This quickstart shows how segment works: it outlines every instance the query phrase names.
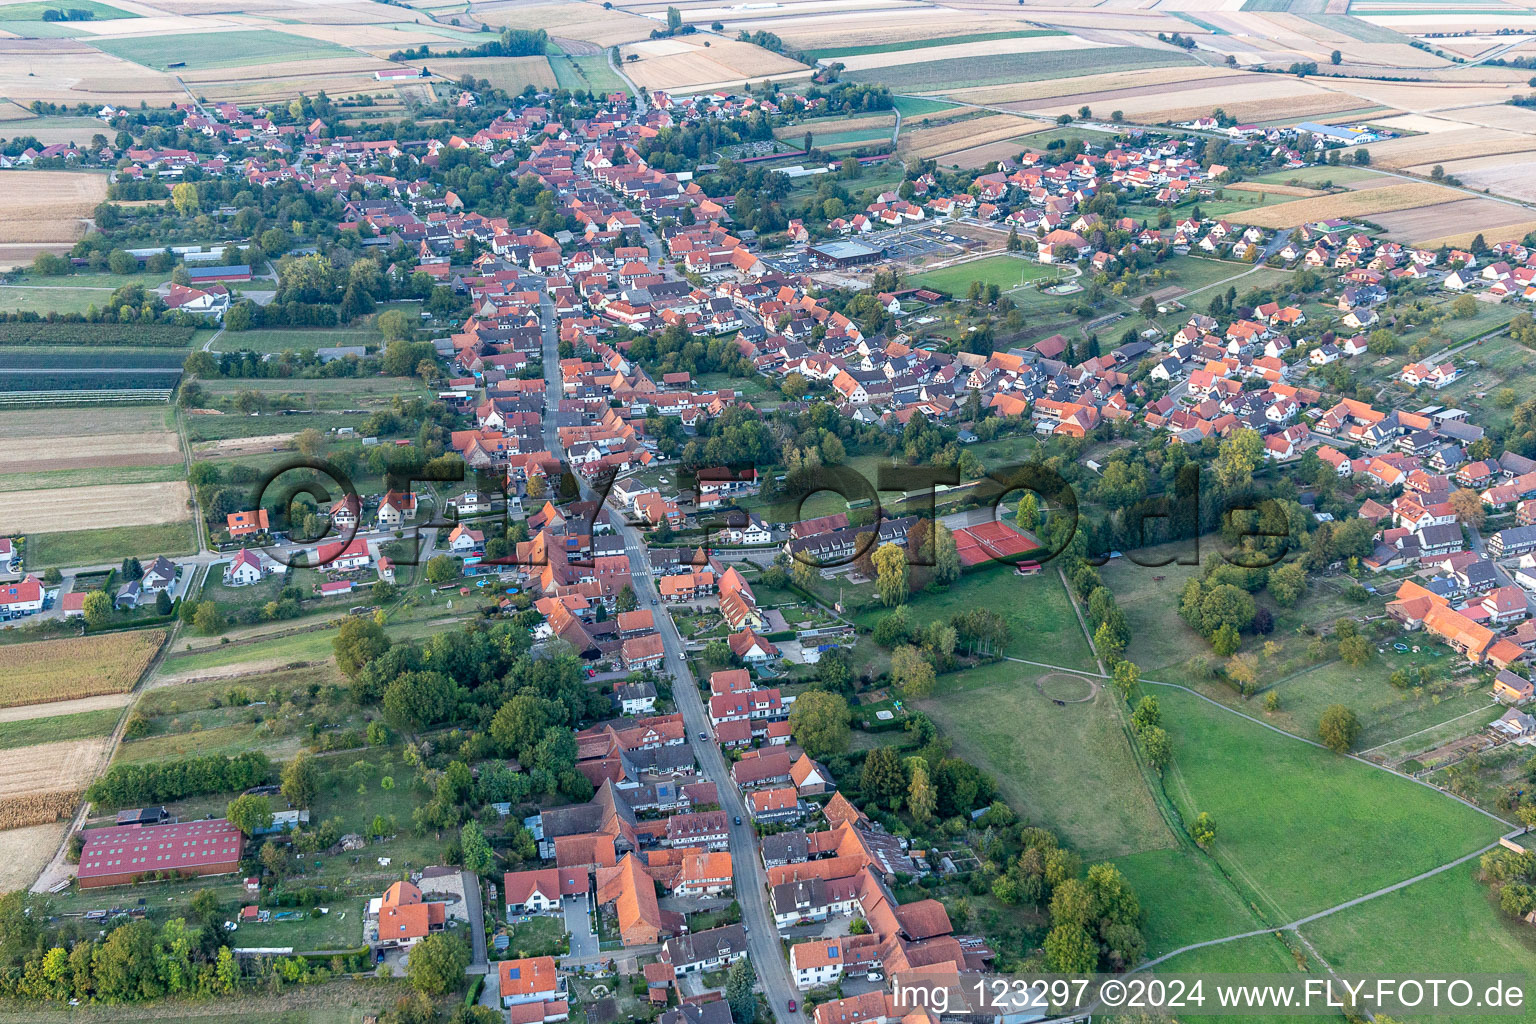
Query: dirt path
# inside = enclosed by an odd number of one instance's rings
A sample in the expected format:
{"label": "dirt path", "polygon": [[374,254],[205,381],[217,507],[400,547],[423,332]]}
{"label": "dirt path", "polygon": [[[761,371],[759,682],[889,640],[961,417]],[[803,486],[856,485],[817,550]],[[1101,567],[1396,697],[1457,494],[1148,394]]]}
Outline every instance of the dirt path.
{"label": "dirt path", "polygon": [[24,705],[0,708],[0,723],[22,721],[40,718],[48,718],[106,709],[124,707],[134,700],[132,692],[123,692],[49,703]]}

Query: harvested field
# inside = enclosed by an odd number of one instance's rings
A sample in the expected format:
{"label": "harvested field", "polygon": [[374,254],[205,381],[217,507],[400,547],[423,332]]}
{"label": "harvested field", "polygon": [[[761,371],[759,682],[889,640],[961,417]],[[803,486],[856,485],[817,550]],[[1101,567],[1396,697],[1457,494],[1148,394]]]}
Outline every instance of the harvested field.
{"label": "harvested field", "polygon": [[0,495],[0,519],[10,531],[21,533],[51,533],[90,529],[108,522],[117,527],[153,525],[188,519],[189,489],[183,481],[119,486],[108,485],[16,491]]}
{"label": "harvested field", "polygon": [[52,815],[30,821],[8,821],[6,811],[9,800],[31,794],[47,794],[61,791],[78,791],[93,775],[103,756],[108,752],[110,741],[106,736],[81,740],[68,740],[0,751],[0,829],[32,824],[40,820],[54,820]]}
{"label": "harvested field", "polygon": [[0,707],[69,701],[106,694],[125,693],[133,688],[165,640],[165,631],[135,631],[74,638],[30,642],[0,647]]}
{"label": "harvested field", "polygon": [[56,243],[0,243],[0,271],[7,271],[24,267],[30,265],[40,253],[47,252],[65,255],[73,247],[73,243],[65,242]]}
{"label": "harvested field", "polygon": [[661,22],[616,10],[608,10],[595,3],[574,2],[529,6],[511,4],[500,6],[494,3],[476,4],[474,17],[495,27],[543,27],[552,36],[572,38],[604,47],[646,38]]}
{"label": "harvested field", "polygon": [[954,44],[941,46],[854,55],[836,58],[849,71],[896,66],[935,60],[983,58],[1006,54],[1018,54],[1102,48],[1102,44],[1095,43],[1076,36],[1058,36],[1026,37]]}
{"label": "harvested field", "polygon": [[[162,431],[165,425],[164,410],[144,407],[129,407],[118,409],[77,409],[70,412],[72,432],[77,436],[115,435],[121,433]],[[59,424],[58,410],[31,410],[7,410],[0,413],[0,439],[30,438],[55,434]]]}
{"label": "harvested field", "polygon": [[1455,130],[1427,136],[1403,138],[1373,144],[1369,147],[1374,165],[1394,169],[1447,163],[1458,160],[1503,153],[1536,151],[1536,137],[1478,127]]}
{"label": "harvested field", "polygon": [[[819,15],[800,15],[766,22],[764,26],[775,32],[789,45],[809,50],[832,49],[870,44],[872,27],[877,30],[880,41],[890,43],[969,33],[998,31],[1013,26],[1002,19],[960,14],[944,7],[919,7],[900,10],[884,10],[877,12],[848,11]],[[766,12],[736,12],[755,20]],[[723,18],[731,28],[736,26],[734,20]]]}
{"label": "harvested field", "polygon": [[1128,119],[1149,123],[1178,122],[1209,115],[1218,107],[1240,120],[1272,118],[1278,115],[1299,120],[1313,114],[1356,108],[1361,104],[1356,98],[1322,90],[1298,78],[1267,75],[1248,75],[1209,81],[1194,81],[1167,89],[1138,93],[1121,90],[1110,95],[1086,93],[1064,95],[1042,103],[1017,106],[1034,112],[1054,115],[1074,113],[1084,104],[1099,110],[1108,106],[1122,110]]}
{"label": "harvested field", "polygon": [[103,123],[95,118],[66,116],[30,117],[14,120],[0,118],[0,137],[31,136],[46,144],[73,142],[82,146],[87,145],[93,135],[102,132]]}
{"label": "harvested field", "polygon": [[1480,125],[1496,129],[1536,134],[1536,109],[1505,104],[1493,104],[1484,106],[1457,109],[1445,112],[1443,116],[1468,124]]}
{"label": "harvested field", "polygon": [[1116,94],[1127,92],[1133,95],[1154,87],[1167,87],[1178,83],[1207,81],[1231,76],[1232,72],[1197,66],[1142,69],[1103,74],[1092,74],[1059,80],[1018,83],[953,90],[948,94],[963,101],[984,104],[997,104],[1027,101],[1076,94]]}
{"label": "harvested field", "polygon": [[85,232],[85,221],[106,195],[107,180],[105,175],[81,172],[16,170],[0,173],[0,207],[5,210],[5,217],[0,219],[0,242],[15,243],[65,242],[81,238]]}
{"label": "harvested field", "polygon": [[690,41],[698,37],[689,37],[689,41],[674,39],[647,40],[625,48],[626,58],[631,52],[641,57],[638,61],[625,64],[625,72],[637,87],[653,89],[685,89],[807,70],[804,65],[751,44],[732,40],[712,39],[709,49]]}
{"label": "harvested field", "polygon": [[493,86],[513,95],[521,93],[527,85],[533,85],[535,89],[553,91],[557,86],[555,75],[547,57],[518,57],[514,58],[433,58],[428,61],[410,62],[418,66],[427,65],[434,75],[457,81],[468,75],[489,81]]}
{"label": "harvested field", "polygon": [[942,125],[921,128],[901,136],[900,147],[903,152],[921,158],[940,157],[944,154],[1018,136],[1038,127],[1038,123],[1008,114],[993,114]]}
{"label": "harvested field", "polygon": [[0,40],[0,94],[25,105],[35,100],[71,105],[84,103],[93,105],[108,102],[137,105],[141,100],[151,106],[164,107],[187,96],[172,77],[106,54],[87,45],[69,40]]}
{"label": "harvested field", "polygon": [[1536,220],[1528,220],[1509,224],[1496,228],[1463,232],[1425,240],[1423,244],[1430,247],[1448,246],[1453,247],[1469,247],[1477,235],[1481,234],[1489,245],[1504,241],[1517,241],[1536,230]]}
{"label": "harvested field", "polygon": [[942,163],[966,169],[979,168],[991,162],[1014,157],[1026,147],[1028,135],[1021,135],[944,154]]}
{"label": "harvested field", "polygon": [[0,474],[133,465],[163,465],[181,461],[178,436],[170,431],[140,435],[105,436],[83,445],[79,436],[0,440]]}
{"label": "harvested field", "polygon": [[1361,191],[1350,191],[1332,195],[1282,203],[1243,213],[1241,218],[1244,223],[1271,228],[1292,227],[1318,220],[1372,217],[1377,214],[1446,202],[1462,197],[1462,193],[1440,186],[1427,183],[1402,183]]}
{"label": "harvested field", "polygon": [[63,839],[68,828],[68,822],[59,821],[0,832],[0,893],[28,888],[49,863]]}
{"label": "harvested field", "polygon": [[1222,186],[1227,190],[1255,192],[1296,197],[1315,197],[1325,195],[1324,191],[1297,186],[1246,181],[1232,183]]}
{"label": "harvested field", "polygon": [[[1444,172],[1457,178],[1469,187],[1488,190],[1494,193],[1528,201],[1536,200],[1536,152],[1508,154],[1457,161],[1443,165]],[[1412,168],[1414,173],[1428,174],[1433,168],[1417,165]]]}
{"label": "harvested field", "polygon": [[1531,210],[1485,198],[1465,197],[1453,201],[1377,215],[1371,218],[1393,239],[1416,243],[1454,233],[1470,224],[1475,224],[1488,241],[1494,237],[1488,232],[1501,226],[1528,222],[1531,218]]}
{"label": "harvested field", "polygon": [[841,118],[815,118],[781,126],[775,130],[776,137],[788,141],[799,142],[807,131],[815,137],[880,128],[889,129],[894,126],[894,114],[883,113],[872,116]]}
{"label": "harvested field", "polygon": [[122,708],[133,701],[133,695],[128,692],[123,692],[42,704],[20,705],[0,709],[0,723],[19,722]]}
{"label": "harvested field", "polygon": [[914,91],[944,94],[956,89],[1014,82],[1077,77],[1088,73],[1190,64],[1194,60],[1181,51],[1160,50],[1131,46],[1111,46],[1087,49],[940,60],[926,60],[899,67],[847,72],[843,76],[849,80],[885,83],[896,91]]}

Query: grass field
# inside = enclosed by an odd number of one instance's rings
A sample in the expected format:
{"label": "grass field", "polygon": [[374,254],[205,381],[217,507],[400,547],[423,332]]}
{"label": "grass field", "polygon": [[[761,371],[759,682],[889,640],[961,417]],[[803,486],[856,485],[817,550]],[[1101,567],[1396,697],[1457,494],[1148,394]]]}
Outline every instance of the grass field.
{"label": "grass field", "polygon": [[898,96],[893,98],[893,106],[904,117],[913,117],[945,110],[956,109],[955,105],[939,100],[909,96]]}
{"label": "grass field", "polygon": [[561,55],[548,57],[558,87],[572,91],[587,91],[605,95],[617,92],[628,92],[627,86],[610,67],[605,55],[578,56]]}
{"label": "grass field", "polygon": [[156,70],[167,70],[171,64],[182,63],[187,70],[236,67],[287,61],[321,61],[328,58],[357,57],[356,52],[333,44],[267,29],[106,39],[95,40],[93,44],[107,53]]}
{"label": "grass field", "polygon": [[934,37],[909,41],[826,48],[805,51],[806,56],[812,60],[831,59],[867,54],[897,52],[958,44],[975,43],[1006,39],[1046,36],[1057,36],[1067,34],[1058,30],[1040,29],[1023,30]]}
{"label": "grass field", "polygon": [[65,286],[30,286],[4,285],[0,288],[0,312],[31,312],[86,313],[92,306],[101,307],[106,305],[112,293],[110,289],[106,290]]}
{"label": "grass field", "polygon": [[845,72],[844,79],[885,83],[894,91],[917,91],[936,92],[1006,83],[1035,81],[1193,63],[1193,59],[1182,54],[1134,47],[1103,47],[1050,53],[1042,52],[959,58]]}
{"label": "grass field", "polygon": [[296,352],[321,348],[351,346],[368,346],[377,347],[383,343],[382,333],[370,328],[305,329],[297,328],[261,328],[240,332],[225,332],[215,346],[215,351],[235,351],[246,349],[263,353],[276,353],[288,350]]}
{"label": "grass field", "polygon": [[122,713],[122,708],[108,708],[51,717],[36,718],[0,723],[0,749],[30,746],[35,744],[106,735],[112,732]]}
{"label": "grass field", "polygon": [[88,12],[92,21],[118,20],[136,18],[141,15],[91,0],[61,0],[57,3],[41,2],[24,2],[0,6],[0,16],[9,21],[43,21],[47,12],[65,9]]}
{"label": "grass field", "polygon": [[[993,609],[1007,621],[1012,634],[1004,655],[1081,669],[1094,669],[1095,663],[1064,588],[1055,573],[1048,571],[1030,578],[1018,577],[1006,566],[996,565],[966,573],[946,591],[916,593],[906,603],[911,623],[919,626],[935,620],[948,621],[954,613],[977,607]],[[861,625],[872,626],[888,612],[881,607],[862,609],[854,618]]]}
{"label": "grass field", "polygon": [[29,564],[38,568],[92,565],[131,556],[142,558],[163,555],[171,556],[192,554],[196,546],[193,524],[189,521],[141,526],[101,528],[34,535],[29,542]]}
{"label": "grass field", "polygon": [[1115,862],[1139,896],[1144,912],[1143,932],[1149,957],[1160,956],[1186,945],[1262,928],[1262,923],[1203,853],[1179,848],[1149,850],[1115,858]]}
{"label": "grass field", "polygon": [[[1391,975],[1409,971],[1506,972],[1515,964],[1530,964],[1536,955],[1536,928],[1504,917],[1490,898],[1488,888],[1474,880],[1475,861],[1305,926],[1301,932],[1338,971],[1351,975]],[[1493,1021],[1511,1018],[1487,1015],[1460,1014],[1435,1018],[1462,1024],[1472,1021]]]}
{"label": "grass field", "polygon": [[161,631],[134,631],[95,636],[31,642],[0,647],[0,705],[5,707],[52,702],[109,693],[121,693],[133,688],[164,641],[165,633]]}
{"label": "grass field", "polygon": [[1056,830],[1067,844],[1092,860],[1171,846],[1173,842],[1140,775],[1106,690],[1090,703],[1058,706],[1035,688],[1041,669],[1014,663],[1003,662],[942,677],[934,698],[919,705],[935,720],[958,754],[991,774],[1008,803],[1029,820]]}
{"label": "grass field", "polygon": [[1009,255],[998,255],[937,270],[925,271],[915,276],[914,283],[940,291],[957,298],[964,298],[971,281],[979,281],[984,285],[995,284],[1005,292],[1035,280],[1053,277],[1061,273],[1059,268]]}
{"label": "grass field", "polygon": [[[77,487],[101,483],[104,471],[99,468],[79,468],[46,472],[6,473],[0,475],[0,491]],[[125,466],[111,470],[111,478],[114,483],[127,485],[132,484],[164,482],[182,479],[185,471],[180,464]]]}
{"label": "grass field", "polygon": [[1259,726],[1186,693],[1166,687],[1149,686],[1161,703],[1163,724],[1174,742],[1174,760],[1166,771],[1165,786],[1186,822],[1202,811],[1212,813],[1219,831],[1212,855],[1272,924],[1290,921],[1407,878],[1479,848],[1506,830],[1500,823],[1433,790]]}

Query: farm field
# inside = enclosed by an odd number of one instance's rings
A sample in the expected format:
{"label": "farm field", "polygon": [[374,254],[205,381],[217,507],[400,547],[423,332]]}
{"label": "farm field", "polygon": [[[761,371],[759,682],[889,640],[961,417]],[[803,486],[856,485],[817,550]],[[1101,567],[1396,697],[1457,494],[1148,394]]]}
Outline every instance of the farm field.
{"label": "farm field", "polygon": [[28,171],[0,171],[0,204],[8,213],[0,224],[0,243],[34,243],[73,242],[85,233],[84,221],[106,196],[107,182],[105,175],[86,172]]}
{"label": "farm field", "polygon": [[65,821],[56,821],[0,831],[0,894],[28,887],[49,862],[64,838],[69,824]]}
{"label": "farm field", "polygon": [[498,28],[505,26],[520,27],[536,26],[545,28],[554,39],[571,39],[603,47],[646,38],[658,25],[657,21],[617,9],[607,9],[596,3],[573,2],[567,3],[498,6],[493,4],[476,5],[475,18]]}
{"label": "farm field", "polygon": [[0,138],[33,137],[45,145],[57,143],[74,143],[81,146],[88,145],[95,134],[103,134],[103,123],[93,118],[86,117],[58,116],[35,117],[30,116],[22,119],[12,120],[0,120]]}
{"label": "farm field", "polygon": [[1453,198],[1418,207],[1373,215],[1370,219],[1384,229],[1388,237],[1409,242],[1421,243],[1458,234],[1468,224],[1477,224],[1489,245],[1501,240],[1523,238],[1532,223],[1531,210],[1491,199],[1466,197]]}
{"label": "farm field", "polygon": [[125,487],[105,484],[73,488],[10,492],[0,496],[0,516],[10,529],[26,533],[54,533],[88,529],[93,523],[108,521],[119,527],[156,525],[186,518],[190,494],[185,483],[173,482],[134,485]]}
{"label": "farm field", "polygon": [[117,707],[44,718],[32,718],[0,723],[0,750],[24,747],[67,739],[81,739],[111,734],[121,716],[121,707]]}
{"label": "farm field", "polygon": [[1005,83],[1024,82],[1071,77],[1076,74],[1113,72],[1190,63],[1191,59],[1179,53],[1134,47],[1101,47],[1053,53],[1026,53],[917,62],[897,68],[882,68],[850,72],[845,75],[848,80],[884,82],[896,91],[913,91],[943,94],[956,90]]}
{"label": "farm field", "polygon": [[65,701],[102,694],[122,693],[132,689],[164,642],[166,634],[162,631],[129,631],[86,637],[38,641],[0,646],[0,707]]}
{"label": "farm field", "polygon": [[625,56],[638,55],[638,61],[625,63],[625,74],[639,87],[668,90],[695,90],[769,76],[779,77],[806,70],[804,66],[793,60],[744,42],[716,38],[708,40],[709,48],[696,35],[682,38],[646,40],[625,47]]}
{"label": "farm field", "polygon": [[260,328],[246,331],[227,331],[219,339],[214,350],[224,352],[249,349],[261,353],[279,353],[286,350],[301,351],[330,347],[342,347],[363,345],[378,347],[382,342],[382,333],[370,328],[305,329],[301,328]]}
{"label": "farm field", "polygon": [[427,61],[412,62],[418,66],[429,64],[432,74],[457,81],[467,76],[489,81],[493,87],[501,89],[512,95],[517,95],[530,85],[541,91],[553,91],[557,86],[556,76],[547,58],[538,56],[509,58],[431,58]]}
{"label": "farm field", "polygon": [[1091,860],[1168,847],[1174,844],[1140,775],[1108,692],[1102,689],[1089,702],[1058,705],[1037,689],[1037,680],[1060,673],[1008,661],[942,676],[933,699],[919,702],[960,754],[995,778],[1005,799],[1029,819],[1056,830],[1069,845]]}
{"label": "farm field", "polygon": [[97,39],[95,45],[107,53],[156,70],[166,70],[169,65],[180,62],[189,70],[225,68],[270,64],[281,61],[322,62],[327,59],[355,56],[355,52],[337,45],[269,29],[257,29],[237,32],[205,32],[192,35],[174,35]]}
{"label": "farm field", "polygon": [[906,41],[874,43],[806,50],[806,56],[819,60],[831,60],[877,53],[898,53],[907,51],[967,44],[976,44],[1002,40],[1048,36],[1060,36],[1065,34],[1054,30],[1023,29],[1017,30],[942,36]]}
{"label": "farm field", "polygon": [[167,431],[100,436],[87,444],[82,444],[79,436],[44,436],[29,438],[0,439],[0,474],[51,472],[66,470],[134,466],[152,466],[176,464],[182,461],[177,435]]}
{"label": "farm field", "polygon": [[29,565],[39,568],[89,565],[131,556],[141,558],[192,554],[196,547],[193,525],[188,519],[143,526],[114,526],[35,534],[30,538]]}
{"label": "farm field", "polygon": [[567,55],[548,58],[559,87],[575,91],[583,90],[603,94],[628,91],[628,87],[611,68],[605,56],[588,56]]}
{"label": "farm field", "polygon": [[1300,199],[1269,206],[1243,215],[1244,222],[1267,228],[1293,227],[1325,219],[1359,219],[1406,209],[1444,203],[1460,198],[1461,193],[1430,183],[1398,183],[1370,189],[1350,191],[1316,198]]}
{"label": "farm field", "polygon": [[946,154],[987,143],[1000,141],[1024,134],[1038,127],[1036,123],[1008,114],[993,114],[972,118],[962,118],[948,123],[927,125],[903,131],[900,141],[901,152],[924,158],[941,158]]}
{"label": "farm field", "polygon": [[1146,686],[1162,705],[1162,723],[1174,742],[1174,759],[1165,773],[1165,787],[1186,821],[1205,810],[1219,822],[1220,836],[1212,854],[1270,923],[1284,923],[1402,880],[1476,850],[1508,829],[1505,825],[1438,792],[1257,725],[1184,692],[1164,686]]}

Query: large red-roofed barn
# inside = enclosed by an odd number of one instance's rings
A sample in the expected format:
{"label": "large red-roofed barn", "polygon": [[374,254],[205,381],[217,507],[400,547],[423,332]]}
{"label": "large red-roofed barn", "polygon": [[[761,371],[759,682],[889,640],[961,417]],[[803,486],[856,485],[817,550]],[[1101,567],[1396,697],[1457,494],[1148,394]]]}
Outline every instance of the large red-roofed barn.
{"label": "large red-roofed barn", "polygon": [[171,871],[183,876],[211,875],[236,872],[239,868],[244,836],[226,819],[209,819],[189,822],[158,825],[133,825],[86,830],[82,833],[85,842],[79,862],[78,882],[81,887],[97,887],[130,884],[147,873]]}

